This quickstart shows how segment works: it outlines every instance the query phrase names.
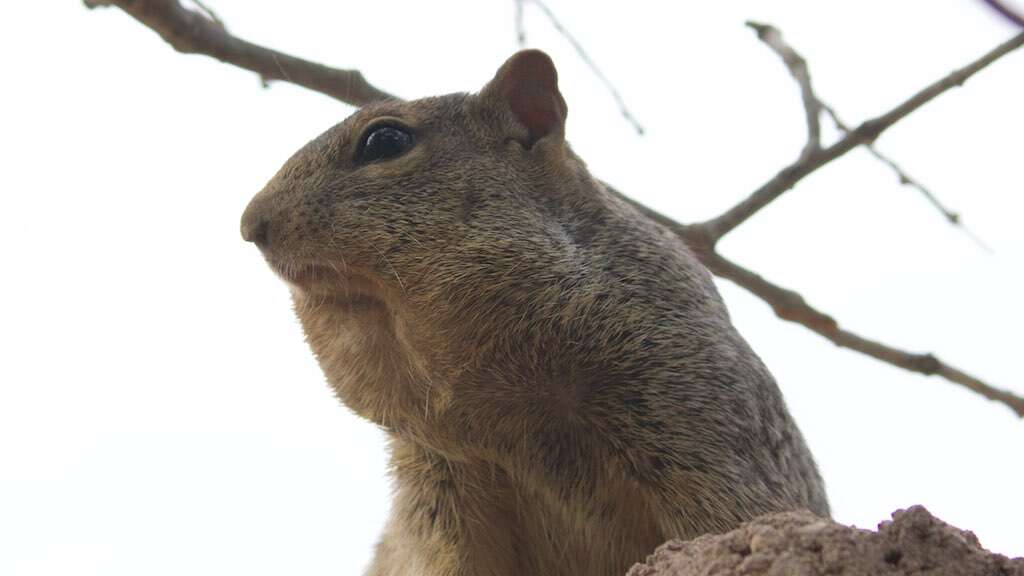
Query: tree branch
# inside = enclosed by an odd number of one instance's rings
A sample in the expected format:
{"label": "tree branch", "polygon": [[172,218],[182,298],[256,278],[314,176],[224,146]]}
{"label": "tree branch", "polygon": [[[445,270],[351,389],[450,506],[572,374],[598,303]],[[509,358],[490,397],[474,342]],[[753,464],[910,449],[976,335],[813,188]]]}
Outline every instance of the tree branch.
{"label": "tree branch", "polygon": [[759,39],[771,48],[783,61],[801,90],[801,95],[805,113],[808,136],[804,149],[801,153],[801,157],[808,156],[820,149],[820,117],[822,109],[822,103],[813,90],[809,71],[805,59],[783,40],[781,32],[775,26],[750,21],[745,24],[757,33]]}
{"label": "tree branch", "polygon": [[514,0],[515,10],[515,29],[518,48],[523,50],[526,46],[526,35],[524,21],[524,4],[525,0]]}
{"label": "tree branch", "polygon": [[975,377],[945,363],[933,355],[909,353],[842,329],[834,318],[810,306],[799,293],[773,284],[757,274],[730,261],[716,251],[713,238],[706,224],[685,225],[647,207],[613,189],[608,189],[618,197],[682,238],[691,248],[699,260],[716,276],[727,279],[752,293],[770,305],[779,318],[802,325],[831,341],[838,346],[853,350],[894,366],[925,375],[935,375],[965,387],[991,400],[1003,403],[1024,419],[1024,398],[1005,390],[994,387]]}
{"label": "tree branch", "polygon": [[[808,135],[807,141],[801,153],[801,159],[820,149],[820,117],[822,111],[826,112],[836,127],[847,134],[853,130],[842,121],[835,109],[819,98],[812,89],[809,70],[805,60],[792,46],[785,42],[780,31],[771,25],[748,21],[746,25],[756,31],[759,39],[767,45],[780,57],[799,86],[805,112]],[[946,207],[933,192],[903,170],[895,161],[884,155],[871,143],[866,143],[865,147],[874,157],[894,171],[902,185],[917,189],[943,216],[947,222],[961,230],[986,251],[991,252],[990,248],[975,234],[962,224],[960,215]]]}
{"label": "tree branch", "polygon": [[717,217],[705,222],[711,237],[716,241],[734,229],[784,193],[809,174],[860,145],[872,143],[884,131],[917,109],[951,88],[960,86],[970,77],[1004,55],[1024,45],[1024,32],[1003,43],[968,65],[931,84],[885,114],[864,122],[848,132],[837,142],[829,147],[807,154],[803,154],[794,162],[784,168],[771,179],[734,207]]}
{"label": "tree branch", "polygon": [[[715,250],[719,239],[798,182],[803,177],[859,145],[870,143],[887,128],[949,88],[960,84],[993,61],[1024,44],[1024,34],[1020,34],[969,65],[934,83],[888,113],[860,125],[832,146],[803,153],[800,159],[783,169],[748,198],[721,216],[703,223],[684,225],[612,189],[613,193],[645,215],[680,236],[712,273],[735,282],[771,305],[779,317],[805,326],[840,346],[855,350],[904,369],[942,377],[1010,407],[1018,415],[1024,417],[1024,399],[1004,390],[997,389],[974,377],[944,363],[931,354],[911,354],[842,330],[833,318],[809,306],[798,293],[775,285],[719,255]],[[176,0],[83,0],[87,7],[114,5],[156,32],[179,52],[204,54],[258,73],[264,78],[289,81],[356,106],[393,97],[368,84],[359,72],[334,69],[255,45],[230,35],[217,17],[200,3],[204,14],[186,9]],[[809,100],[813,95],[804,62],[802,90],[808,115],[808,141],[820,138],[820,131],[811,126]]]}
{"label": "tree branch", "polygon": [[187,9],[176,0],[83,0],[86,7],[116,6],[159,35],[176,50],[183,53],[203,54],[257,73],[264,80],[284,80],[333,97],[343,102],[356,106],[394,97],[368,83],[358,70],[340,70],[305,60],[251,43],[229,34],[223,24],[206,9],[206,14]]}
{"label": "tree branch", "polygon": [[1021,14],[1005,5],[1005,3],[999,0],[982,0],[999,14],[1010,21],[1019,26],[1024,27],[1024,15]]}
{"label": "tree branch", "polygon": [[1001,402],[1010,408],[1020,417],[1024,417],[1024,399],[1008,391],[996,388],[943,362],[932,354],[914,354],[865,338],[841,328],[833,318],[810,306],[800,294],[773,284],[762,277],[732,262],[713,251],[708,251],[702,261],[715,275],[728,279],[756,295],[771,305],[777,316],[785,320],[803,325],[841,347],[848,348],[901,368],[926,375],[937,375],[967,388],[991,400]]}
{"label": "tree branch", "polygon": [[[892,170],[897,177],[900,184],[917,190],[936,210],[940,212],[949,224],[958,228],[962,231],[984,250],[991,253],[992,249],[977,235],[968,228],[963,222],[960,214],[952,210],[942,203],[932,191],[915,178],[911,176],[898,164],[892,159],[880,152],[874,144],[866,144],[865,147],[869,153]],[[836,127],[845,132],[851,131],[849,127],[844,123],[833,108],[822,101],[822,108],[829,116]]]}
{"label": "tree branch", "polygon": [[[785,168],[748,198],[718,218],[701,223],[684,225],[612,189],[613,193],[645,215],[682,238],[691,248],[700,261],[715,275],[732,281],[768,303],[779,318],[802,325],[836,344],[901,368],[926,375],[936,375],[963,386],[989,399],[1003,403],[1024,419],[1024,399],[1008,391],[996,388],[940,360],[932,354],[913,354],[863,337],[841,328],[834,318],[810,306],[799,293],[773,284],[757,274],[730,261],[715,251],[719,239],[797,183],[803,177],[861,144],[870,145],[887,128],[951,87],[960,85],[969,77],[1000,57],[1024,44],[1024,34],[1019,34],[963,68],[930,85],[891,111],[852,130],[846,127],[831,109],[826,108],[839,128],[848,134],[828,148],[820,149],[820,112],[824,106],[814,93],[804,59],[783,41],[781,35],[771,26],[747,22],[757,31],[759,38],[779,54],[800,86],[808,124],[808,140],[798,160]],[[896,171],[904,183],[916,184],[893,162],[872,149],[873,153]],[[945,214],[951,214],[928,191],[917,185]]]}

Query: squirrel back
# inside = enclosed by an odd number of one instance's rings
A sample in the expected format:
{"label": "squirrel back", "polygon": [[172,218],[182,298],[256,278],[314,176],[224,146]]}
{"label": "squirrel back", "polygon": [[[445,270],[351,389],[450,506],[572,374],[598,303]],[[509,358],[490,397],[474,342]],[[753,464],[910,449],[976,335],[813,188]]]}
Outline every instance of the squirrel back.
{"label": "squirrel back", "polygon": [[274,270],[291,286],[296,312],[329,383],[347,406],[389,432],[396,492],[392,514],[369,575],[622,574],[664,540],[724,531],[762,513],[803,508],[827,517],[829,510],[820,475],[771,375],[734,328],[708,273],[679,238],[637,211],[591,175],[563,138],[567,111],[552,62],[544,53],[530,49],[513,55],[479,93],[369,104],[298,151],[250,204],[242,218],[243,237],[257,244]]}

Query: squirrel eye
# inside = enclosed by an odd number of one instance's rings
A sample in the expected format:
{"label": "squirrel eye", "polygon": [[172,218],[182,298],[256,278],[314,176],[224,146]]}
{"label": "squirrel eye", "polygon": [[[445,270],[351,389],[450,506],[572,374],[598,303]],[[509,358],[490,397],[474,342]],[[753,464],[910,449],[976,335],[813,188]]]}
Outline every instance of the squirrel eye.
{"label": "squirrel eye", "polygon": [[405,129],[394,126],[380,126],[369,130],[362,139],[357,156],[358,160],[365,163],[382,160],[387,160],[399,156],[412,147],[413,143],[412,135]]}

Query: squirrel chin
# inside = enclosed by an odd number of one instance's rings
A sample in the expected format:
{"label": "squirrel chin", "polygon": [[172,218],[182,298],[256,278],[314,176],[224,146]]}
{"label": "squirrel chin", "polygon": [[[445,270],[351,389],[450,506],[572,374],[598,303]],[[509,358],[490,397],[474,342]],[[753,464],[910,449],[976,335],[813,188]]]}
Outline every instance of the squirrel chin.
{"label": "squirrel chin", "polygon": [[288,286],[294,296],[305,298],[312,297],[319,301],[331,301],[356,307],[364,307],[372,305],[383,305],[383,300],[379,297],[377,288],[373,283],[347,267],[343,269],[334,264],[273,258],[268,256],[267,261],[272,269]]}
{"label": "squirrel chin", "polygon": [[324,283],[337,284],[344,281],[344,276],[332,267],[313,263],[288,263],[274,264],[272,267],[279,277],[288,283],[300,287],[310,287]]}

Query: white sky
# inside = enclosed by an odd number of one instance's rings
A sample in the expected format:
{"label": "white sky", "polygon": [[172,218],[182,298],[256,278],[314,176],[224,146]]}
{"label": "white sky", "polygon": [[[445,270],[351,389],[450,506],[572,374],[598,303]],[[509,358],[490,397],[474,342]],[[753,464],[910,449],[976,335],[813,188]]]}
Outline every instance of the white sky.
{"label": "white sky", "polygon": [[[19,2],[0,23],[5,69],[0,144],[4,179],[0,229],[0,345],[0,575],[354,574],[366,565],[389,505],[382,435],[332,398],[293,318],[286,289],[237,233],[242,208],[295,149],[352,111],[325,97],[280,83],[262,91],[255,76],[202,57],[181,55],[117,10],[88,11],[72,2]],[[733,204],[797,154],[805,132],[797,90],[779,61],[741,24],[747,18],[776,23],[809,60],[818,92],[852,123],[885,111],[927,83],[987,50],[1014,32],[973,0],[825,2],[607,3],[548,0],[648,127],[646,138],[633,134],[602,87],[535,9],[526,9],[529,42],[553,54],[569,109],[568,137],[596,175],[683,222],[707,218]],[[1021,361],[1024,292],[1021,161],[1024,52],[1017,52],[905,121],[877,143],[958,211],[995,252],[986,254],[861,149],[814,175],[724,241],[723,253],[802,294],[853,330],[916,351],[929,351],[983,378],[1024,395]],[[921,502],[942,519],[972,530],[994,551],[1024,556],[1024,424],[1007,409],[939,380],[922,378],[836,348],[804,329],[777,321],[767,306],[727,283],[720,284],[737,324],[776,375],[823,471],[837,520],[871,528],[896,508]],[[512,1],[347,2],[209,0],[235,34],[331,65],[361,68],[377,85],[407,97],[478,89],[515,48]]]}

